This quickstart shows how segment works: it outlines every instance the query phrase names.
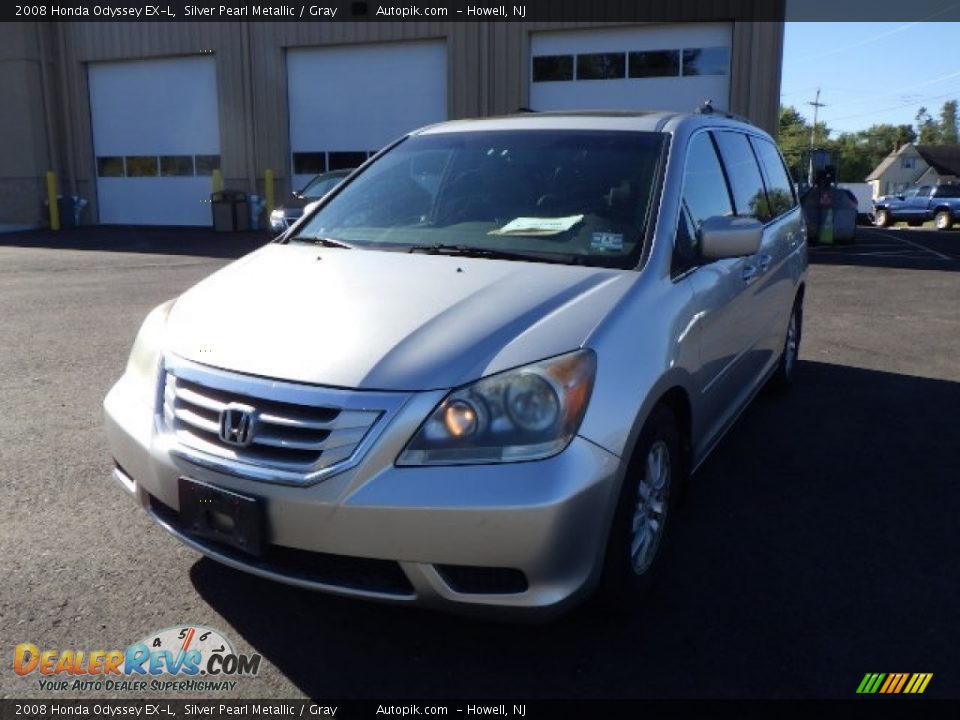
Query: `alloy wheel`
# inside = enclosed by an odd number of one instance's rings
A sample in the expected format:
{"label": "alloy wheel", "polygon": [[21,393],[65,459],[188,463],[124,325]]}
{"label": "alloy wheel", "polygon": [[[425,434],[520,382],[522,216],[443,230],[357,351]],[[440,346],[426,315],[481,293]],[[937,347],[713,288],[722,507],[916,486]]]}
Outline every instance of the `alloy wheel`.
{"label": "alloy wheel", "polygon": [[671,462],[669,445],[663,440],[656,440],[650,448],[645,459],[643,474],[638,483],[637,503],[633,514],[629,549],[631,565],[635,574],[641,575],[648,570],[654,559],[663,534],[671,474]]}
{"label": "alloy wheel", "polygon": [[789,378],[792,374],[798,351],[797,314],[796,309],[791,315],[787,331],[786,341],[784,351],[784,375]]}

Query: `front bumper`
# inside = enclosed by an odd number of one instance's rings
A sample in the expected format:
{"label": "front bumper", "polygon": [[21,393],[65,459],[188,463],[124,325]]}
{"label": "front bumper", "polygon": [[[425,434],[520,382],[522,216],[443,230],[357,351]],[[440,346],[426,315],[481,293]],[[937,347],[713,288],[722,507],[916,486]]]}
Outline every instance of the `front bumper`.
{"label": "front bumper", "polygon": [[[600,568],[622,468],[619,457],[578,436],[562,453],[543,461],[451,467],[394,467],[396,457],[444,392],[411,394],[359,463],[315,485],[299,486],[266,483],[196,464],[176,452],[175,439],[156,428],[154,409],[136,381],[124,375],[103,402],[108,443],[117,464],[114,475],[156,522],[187,545],[224,564],[280,582],[338,594],[463,611],[550,615],[559,612],[589,592]],[[268,547],[258,559],[192,535],[178,523],[178,478],[188,477],[264,500]]]}

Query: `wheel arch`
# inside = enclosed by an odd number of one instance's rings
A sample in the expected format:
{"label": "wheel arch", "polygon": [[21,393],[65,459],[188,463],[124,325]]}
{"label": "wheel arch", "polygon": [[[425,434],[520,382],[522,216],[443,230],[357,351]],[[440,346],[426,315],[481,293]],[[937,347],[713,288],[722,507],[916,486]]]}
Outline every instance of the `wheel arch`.
{"label": "wheel arch", "polygon": [[691,467],[692,437],[692,406],[686,390],[679,385],[675,385],[662,394],[660,398],[653,404],[651,411],[659,405],[664,405],[671,411],[676,422],[681,444],[681,458],[684,464],[683,470],[685,474]]}

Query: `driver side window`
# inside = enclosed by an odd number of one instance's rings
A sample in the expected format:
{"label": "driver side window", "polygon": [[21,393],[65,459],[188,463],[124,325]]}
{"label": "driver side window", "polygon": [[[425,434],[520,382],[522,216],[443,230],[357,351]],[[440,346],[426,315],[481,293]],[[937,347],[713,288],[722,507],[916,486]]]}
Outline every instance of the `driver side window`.
{"label": "driver side window", "polygon": [[733,207],[723,169],[715,145],[709,133],[701,132],[693,137],[688,145],[683,177],[682,199],[675,244],[675,271],[682,272],[696,264],[699,258],[699,229],[703,221],[712,216],[729,216],[733,214]]}

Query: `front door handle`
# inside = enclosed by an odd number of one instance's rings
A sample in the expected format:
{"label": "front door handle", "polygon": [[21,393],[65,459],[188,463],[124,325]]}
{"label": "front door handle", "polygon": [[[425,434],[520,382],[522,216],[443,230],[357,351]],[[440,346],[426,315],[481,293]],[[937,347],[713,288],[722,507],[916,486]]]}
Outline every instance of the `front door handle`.
{"label": "front door handle", "polygon": [[763,273],[768,269],[773,259],[771,255],[767,254],[764,254],[759,257],[759,272]]}
{"label": "front door handle", "polygon": [[756,278],[759,272],[756,266],[748,264],[743,267],[742,272],[742,278],[745,283],[748,284],[752,283]]}

